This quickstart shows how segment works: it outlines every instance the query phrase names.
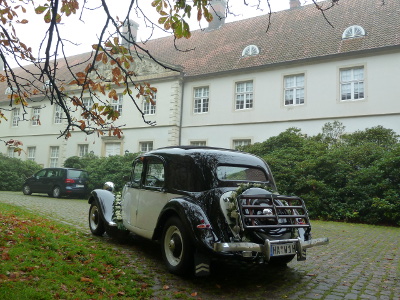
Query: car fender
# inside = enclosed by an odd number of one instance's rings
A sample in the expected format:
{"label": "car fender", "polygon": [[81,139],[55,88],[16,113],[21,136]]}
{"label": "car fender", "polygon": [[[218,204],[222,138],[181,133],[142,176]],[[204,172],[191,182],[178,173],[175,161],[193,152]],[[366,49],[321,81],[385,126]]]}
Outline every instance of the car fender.
{"label": "car fender", "polygon": [[97,201],[98,204],[101,212],[101,214],[105,222],[108,223],[112,222],[113,206],[115,195],[111,192],[107,190],[100,189],[96,189],[91,192],[91,195],[88,200],[89,204],[93,203],[93,201]]}
{"label": "car fender", "polygon": [[202,208],[198,205],[184,198],[174,198],[169,201],[162,210],[158,219],[156,227],[152,239],[157,240],[161,239],[162,234],[165,222],[166,222],[170,216],[177,215],[188,229],[193,242],[197,247],[204,248],[213,249],[213,244],[216,239],[215,235],[208,219]]}

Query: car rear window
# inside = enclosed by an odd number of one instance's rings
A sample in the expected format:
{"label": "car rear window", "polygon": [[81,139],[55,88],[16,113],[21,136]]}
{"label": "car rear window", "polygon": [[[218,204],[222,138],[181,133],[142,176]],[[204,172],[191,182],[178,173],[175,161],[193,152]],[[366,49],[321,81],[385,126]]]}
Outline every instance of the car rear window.
{"label": "car rear window", "polygon": [[265,172],[260,169],[252,167],[242,166],[237,166],[221,165],[217,167],[217,176],[219,180],[224,181],[257,181],[264,182],[268,181]]}
{"label": "car rear window", "polygon": [[86,171],[78,170],[68,170],[67,177],[70,178],[76,178],[87,179],[88,177],[88,173]]}

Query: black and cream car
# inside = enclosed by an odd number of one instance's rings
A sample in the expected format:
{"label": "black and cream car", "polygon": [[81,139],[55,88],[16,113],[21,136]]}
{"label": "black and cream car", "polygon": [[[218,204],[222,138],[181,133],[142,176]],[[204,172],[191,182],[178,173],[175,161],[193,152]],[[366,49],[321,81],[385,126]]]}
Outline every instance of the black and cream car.
{"label": "black and cream car", "polygon": [[260,263],[286,264],[295,257],[299,260],[306,260],[306,248],[329,243],[327,238],[311,239],[311,227],[306,207],[302,199],[297,197],[278,194],[272,174],[266,162],[257,156],[242,152],[216,148],[174,147],[155,150],[141,155],[134,160],[130,177],[120,194],[112,192],[112,183],[107,183],[106,188],[92,191],[89,201],[89,226],[92,233],[100,236],[105,232],[112,236],[122,236],[130,232],[148,239],[159,241],[161,245],[163,258],[169,271],[176,274],[184,274],[192,271],[197,275],[208,275],[210,262],[220,256],[237,258]]}

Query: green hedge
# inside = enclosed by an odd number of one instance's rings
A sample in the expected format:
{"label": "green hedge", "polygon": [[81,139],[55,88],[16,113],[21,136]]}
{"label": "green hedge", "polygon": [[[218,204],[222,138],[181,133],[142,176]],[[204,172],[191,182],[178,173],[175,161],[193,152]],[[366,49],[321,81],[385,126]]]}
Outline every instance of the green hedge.
{"label": "green hedge", "polygon": [[42,168],[41,166],[34,162],[30,161],[23,161],[18,158],[11,158],[0,153],[0,191],[22,191],[22,185],[26,179]]}
{"label": "green hedge", "polygon": [[121,191],[125,183],[124,177],[129,176],[131,171],[133,159],[138,155],[132,153],[122,156],[97,157],[91,154],[81,157],[74,156],[69,158],[64,162],[64,166],[67,167],[80,168],[88,171],[90,180],[89,185],[90,189],[102,188],[105,182],[110,181],[114,183],[117,191]]}
{"label": "green hedge", "polygon": [[273,172],[280,193],[300,196],[305,200],[311,217],[329,220],[359,222],[374,224],[381,224],[400,225],[400,147],[398,136],[391,130],[380,126],[349,134],[344,134],[344,127],[338,122],[325,124],[321,134],[314,136],[307,136],[301,133],[300,129],[291,128],[284,132],[261,143],[243,147],[242,150],[259,155],[267,161]]}

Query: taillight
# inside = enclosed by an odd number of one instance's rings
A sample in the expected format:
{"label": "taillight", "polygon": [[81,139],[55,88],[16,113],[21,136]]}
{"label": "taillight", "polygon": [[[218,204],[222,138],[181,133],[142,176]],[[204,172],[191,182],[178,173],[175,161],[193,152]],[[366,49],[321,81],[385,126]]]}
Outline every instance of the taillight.
{"label": "taillight", "polygon": [[69,178],[65,179],[65,183],[75,183],[75,180],[73,179],[67,179]]}
{"label": "taillight", "polygon": [[197,224],[197,228],[202,229],[208,229],[212,226],[210,224],[206,224],[205,222],[206,221],[202,219],[200,222],[202,223],[198,225]]}

